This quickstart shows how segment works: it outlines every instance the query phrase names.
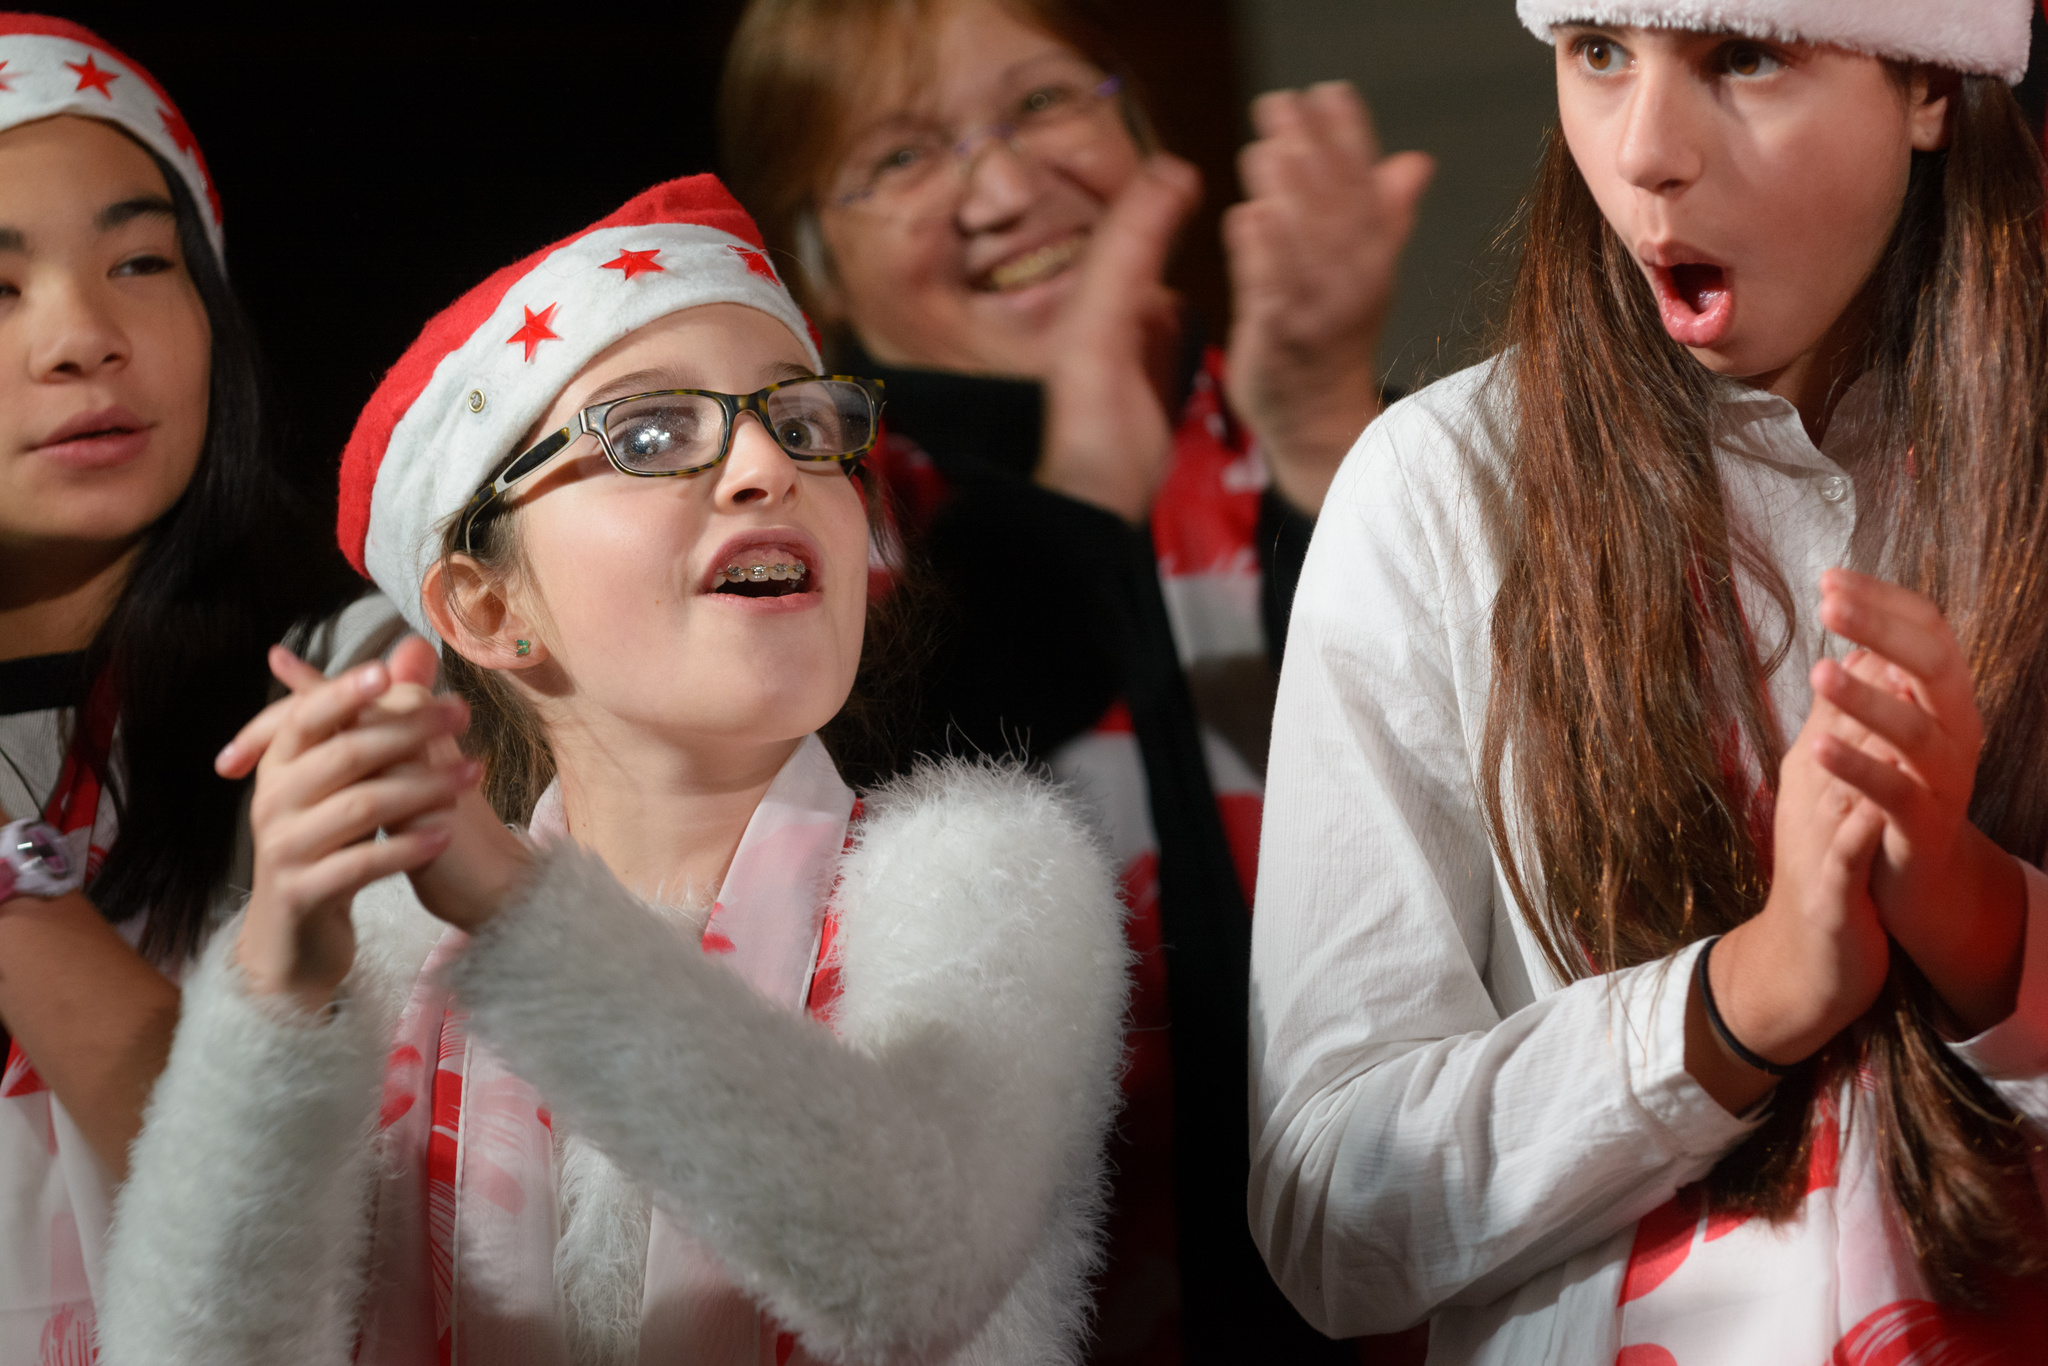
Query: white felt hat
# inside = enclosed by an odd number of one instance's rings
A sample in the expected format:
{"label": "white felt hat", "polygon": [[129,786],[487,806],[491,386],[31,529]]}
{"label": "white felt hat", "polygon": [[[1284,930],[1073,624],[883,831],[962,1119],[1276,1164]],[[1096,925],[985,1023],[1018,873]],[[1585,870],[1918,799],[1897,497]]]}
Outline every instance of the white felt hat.
{"label": "white felt hat", "polygon": [[223,250],[220,201],[195,138],[171,98],[146,70],[85,28],[68,21],[35,14],[0,12],[0,131],[58,115],[78,115],[115,124],[139,140],[175,169],[193,196],[217,258]]}
{"label": "white felt hat", "polygon": [[751,306],[781,321],[804,348],[813,369],[821,364],[814,331],[773,270],[753,220],[715,177],[702,174],[659,184],[583,230],[495,273],[436,316],[384,378],[360,417],[341,460],[337,539],[350,562],[376,582],[418,631],[433,639],[420,604],[420,587],[439,554],[443,523],[461,509],[585,365],[611,345],[659,318],[699,305],[727,302]]}
{"label": "white felt hat", "polygon": [[1755,38],[1823,43],[1884,57],[1931,64],[1968,74],[1996,75],[2013,84],[2023,78],[2028,64],[2033,0],[1517,0],[1517,15],[1535,35],[1548,41],[1554,27],[1572,23],[1734,32]]}

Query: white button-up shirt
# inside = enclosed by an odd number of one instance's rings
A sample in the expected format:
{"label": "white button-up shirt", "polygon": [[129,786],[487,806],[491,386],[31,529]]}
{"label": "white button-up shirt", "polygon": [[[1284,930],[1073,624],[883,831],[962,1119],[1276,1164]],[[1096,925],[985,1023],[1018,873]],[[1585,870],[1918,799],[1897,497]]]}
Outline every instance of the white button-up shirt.
{"label": "white button-up shirt", "polygon": [[[1489,694],[1491,610],[1501,576],[1501,517],[1510,515],[1504,456],[1513,427],[1504,383],[1479,366],[1398,403],[1364,432],[1325,502],[1293,608],[1271,753],[1252,959],[1253,1160],[1249,1206],[1253,1230],[1280,1285],[1309,1320],[1333,1335],[1387,1332],[1432,1317],[1431,1363],[1612,1362],[1618,1343],[1618,1295],[1636,1221],[1710,1170],[1751,1128],[1704,1092],[1683,1068],[1685,1008],[1697,945],[1661,962],[1561,986],[1515,906],[1485,828],[1476,773]],[[1745,583],[1744,603],[1762,655],[1788,644],[1770,691],[1788,742],[1811,706],[1808,673],[1822,652],[1842,649],[1815,622],[1821,570],[1848,562],[1856,506],[1854,482],[1830,452],[1854,450],[1865,393],[1850,393],[1820,449],[1786,400],[1730,383],[1720,404],[1716,456],[1732,521],[1773,559],[1793,591],[1797,620],[1785,622],[1764,593]],[[2048,880],[2030,873],[2029,960],[2015,1017],[1956,1049],[2023,1113],[2048,1123]]]}

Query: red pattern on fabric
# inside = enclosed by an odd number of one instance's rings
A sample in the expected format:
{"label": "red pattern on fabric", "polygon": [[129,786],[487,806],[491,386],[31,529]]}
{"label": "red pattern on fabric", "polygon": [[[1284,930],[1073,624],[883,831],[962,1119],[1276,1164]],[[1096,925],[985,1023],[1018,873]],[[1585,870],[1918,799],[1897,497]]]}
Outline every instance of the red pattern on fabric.
{"label": "red pattern on fabric", "polygon": [[1175,428],[1173,455],[1149,520],[1162,575],[1170,576],[1227,571],[1255,572],[1257,564],[1254,544],[1264,486],[1263,467],[1251,459],[1252,441],[1248,432],[1230,417],[1221,402],[1225,355],[1219,347],[1207,347],[1192,392]]}
{"label": "red pattern on fabric", "polygon": [[716,955],[728,954],[736,951],[736,946],[730,938],[718,928],[717,921],[723,910],[722,904],[715,902],[700,941],[700,947],[704,952]]}
{"label": "red pattern on fabric", "polygon": [[[805,1011],[815,1019],[828,1023],[842,995],[843,985],[840,966],[834,953],[840,925],[835,893],[828,903],[822,920],[815,964],[805,999]],[[850,853],[855,845],[858,829],[864,817],[864,803],[856,798],[848,819],[848,833],[842,854]]]}
{"label": "red pattern on fabric", "polygon": [[393,1049],[388,1057],[379,1115],[379,1129],[387,1128],[410,1111],[415,1103],[414,1092],[417,1073],[426,1066],[418,1050],[410,1044],[401,1044]]}
{"label": "red pattern on fabric", "polygon": [[764,251],[729,245],[728,249],[741,258],[750,272],[778,285],[780,283]]}
{"label": "red pattern on fabric", "polygon": [[89,1304],[78,1307],[64,1305],[57,1308],[43,1328],[36,1366],[91,1366],[97,1359],[94,1326],[95,1317]]}
{"label": "red pattern on fabric", "polygon": [[631,250],[622,248],[615,259],[602,265],[601,269],[622,271],[622,279],[630,281],[638,275],[648,273],[666,273],[666,268],[655,261],[661,249]]}
{"label": "red pattern on fabric", "polygon": [[0,92],[12,92],[4,69],[9,65],[8,61],[0,60]]}
{"label": "red pattern on fabric", "polygon": [[4,1072],[0,1072],[0,1098],[11,1098],[47,1091],[48,1087],[37,1074],[18,1040],[10,1037]]}
{"label": "red pattern on fabric", "polygon": [[559,303],[550,303],[537,314],[529,307],[522,305],[524,320],[522,326],[507,339],[507,344],[521,345],[524,349],[523,360],[530,364],[535,358],[539,344],[544,341],[560,339],[559,335],[552,330],[550,324],[558,308]]}
{"label": "red pattern on fabric", "polygon": [[1621,1348],[1617,1354],[1615,1366],[1678,1366],[1676,1359],[1667,1349],[1651,1344],[1638,1344]]}
{"label": "red pattern on fabric", "polygon": [[1237,874],[1248,915],[1255,895],[1263,806],[1262,795],[1251,793],[1218,793],[1216,801]]}
{"label": "red pattern on fabric", "polygon": [[1696,1183],[1680,1188],[1672,1199],[1643,1217],[1637,1227],[1619,1300],[1622,1305],[1647,1295],[1670,1277],[1689,1257],[1702,1212],[1704,1188]]}
{"label": "red pattern on fabric", "polygon": [[74,93],[95,90],[111,102],[112,98],[111,83],[121,78],[121,73],[109,72],[98,67],[89,52],[82,63],[63,63],[67,68],[77,74],[78,80]]}

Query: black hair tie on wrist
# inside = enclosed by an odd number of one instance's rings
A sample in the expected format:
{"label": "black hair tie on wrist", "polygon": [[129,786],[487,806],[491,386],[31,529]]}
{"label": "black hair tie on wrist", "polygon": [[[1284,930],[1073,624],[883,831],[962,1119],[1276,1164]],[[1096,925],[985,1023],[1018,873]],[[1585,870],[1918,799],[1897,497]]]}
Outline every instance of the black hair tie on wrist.
{"label": "black hair tie on wrist", "polygon": [[1720,1014],[1711,987],[1708,967],[1712,948],[1721,936],[1715,936],[1707,940],[1698,958],[1696,974],[1700,993],[1710,1027],[1721,1042],[1745,1065],[1776,1078],[1783,1078],[1792,1074],[1798,1064],[1781,1065],[1764,1058],[1750,1050],[1737,1039]]}

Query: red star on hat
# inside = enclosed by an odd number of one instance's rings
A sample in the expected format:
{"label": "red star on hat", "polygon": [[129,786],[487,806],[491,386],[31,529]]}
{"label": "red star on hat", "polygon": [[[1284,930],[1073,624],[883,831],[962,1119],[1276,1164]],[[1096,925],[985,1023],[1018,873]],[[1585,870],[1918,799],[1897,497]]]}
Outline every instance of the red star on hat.
{"label": "red star on hat", "polygon": [[160,108],[158,112],[161,121],[167,133],[178,150],[188,155],[192,154],[196,147],[196,141],[188,125],[181,115],[168,108]]}
{"label": "red star on hat", "polygon": [[603,264],[602,269],[622,271],[623,279],[630,280],[640,273],[665,272],[666,268],[656,263],[655,259],[661,249],[631,250],[621,248],[618,258]]}
{"label": "red star on hat", "polygon": [[776,276],[764,253],[754,249],[731,244],[728,249],[741,257],[745,263],[749,271],[779,285],[779,281]]}
{"label": "red star on hat", "polygon": [[11,87],[8,84],[8,78],[5,73],[5,68],[10,64],[6,61],[0,61],[0,92],[10,91]]}
{"label": "red star on hat", "polygon": [[108,99],[112,99],[110,86],[113,81],[120,78],[120,73],[109,72],[97,67],[91,53],[86,53],[84,63],[64,63],[66,67],[78,74],[78,83],[73,93],[94,89]]}
{"label": "red star on hat", "polygon": [[551,330],[550,324],[558,306],[557,302],[551,304],[537,314],[529,308],[522,307],[524,322],[520,329],[507,339],[507,344],[524,344],[524,361],[532,363],[540,341],[559,338],[558,334]]}

